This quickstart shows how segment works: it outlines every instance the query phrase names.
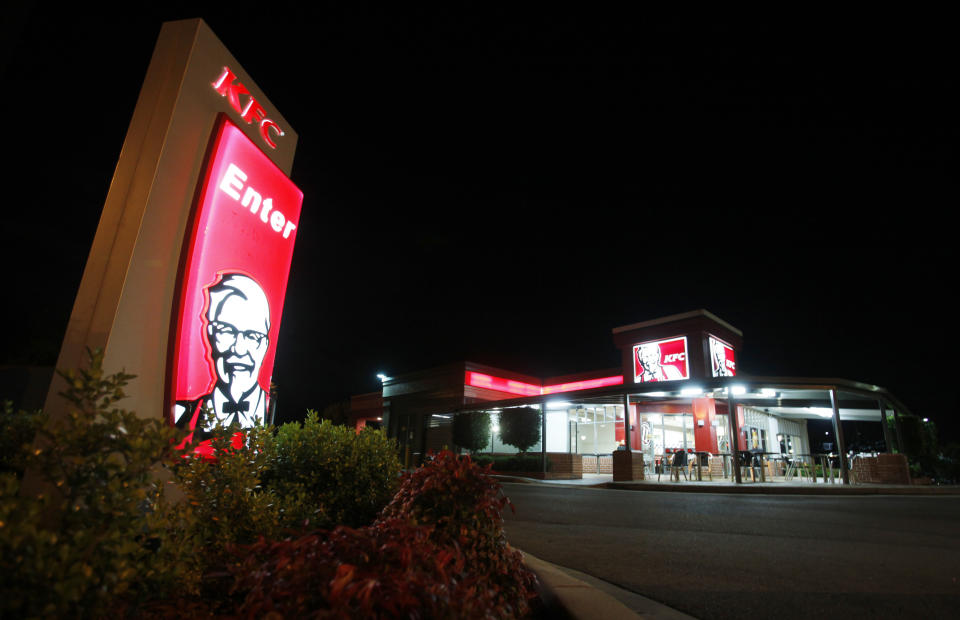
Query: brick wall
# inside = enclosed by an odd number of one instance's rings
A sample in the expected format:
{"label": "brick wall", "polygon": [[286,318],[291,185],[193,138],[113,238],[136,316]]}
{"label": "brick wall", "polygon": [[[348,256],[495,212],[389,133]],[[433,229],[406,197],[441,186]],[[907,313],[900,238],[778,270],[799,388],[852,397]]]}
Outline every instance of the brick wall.
{"label": "brick wall", "polygon": [[880,454],[875,457],[859,457],[852,460],[851,471],[855,475],[855,480],[859,483],[902,484],[910,484],[909,471],[905,455],[899,454]]}
{"label": "brick wall", "polygon": [[582,473],[598,473],[598,460],[596,455],[581,455],[582,469]]}
{"label": "brick wall", "polygon": [[550,477],[562,479],[578,479],[582,478],[583,471],[581,455],[577,454],[563,453],[546,453],[551,463]]}
{"label": "brick wall", "polygon": [[582,455],[582,473],[590,473],[609,474],[613,473],[613,461],[611,455]]}

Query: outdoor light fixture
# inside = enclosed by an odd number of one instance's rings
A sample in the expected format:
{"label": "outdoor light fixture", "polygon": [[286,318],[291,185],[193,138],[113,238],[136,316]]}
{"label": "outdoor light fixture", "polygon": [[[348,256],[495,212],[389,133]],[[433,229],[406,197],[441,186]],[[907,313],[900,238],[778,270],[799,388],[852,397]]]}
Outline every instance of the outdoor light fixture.
{"label": "outdoor light fixture", "polygon": [[925,423],[929,422],[929,418],[926,418],[926,417],[921,420]]}
{"label": "outdoor light fixture", "polygon": [[572,403],[565,401],[551,401],[547,403],[547,409],[567,409],[571,407]]}
{"label": "outdoor light fixture", "polygon": [[391,378],[382,373],[378,373],[377,376],[381,382],[385,382]]}
{"label": "outdoor light fixture", "polygon": [[761,396],[764,397],[771,398],[775,397],[777,393],[776,390],[769,388],[762,388],[760,391]]}
{"label": "outdoor light fixture", "polygon": [[643,396],[652,397],[664,397],[668,395],[668,392],[657,391],[655,392],[650,392],[643,394]]}
{"label": "outdoor light fixture", "polygon": [[732,385],[731,390],[732,394],[737,395],[744,395],[747,391],[746,387],[742,385]]}
{"label": "outdoor light fixture", "polygon": [[688,388],[683,388],[680,392],[682,396],[694,396],[702,394],[703,392],[702,388],[698,387],[690,387]]}
{"label": "outdoor light fixture", "polygon": [[815,407],[808,407],[807,410],[821,417],[825,418],[829,418],[833,416],[833,412],[831,408]]}

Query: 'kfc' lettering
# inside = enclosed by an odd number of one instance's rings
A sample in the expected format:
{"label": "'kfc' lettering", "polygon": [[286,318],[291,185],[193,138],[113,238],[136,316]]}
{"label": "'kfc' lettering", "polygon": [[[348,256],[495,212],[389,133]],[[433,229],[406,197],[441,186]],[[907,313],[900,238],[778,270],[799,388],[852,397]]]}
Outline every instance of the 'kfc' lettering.
{"label": "'kfc' lettering", "polygon": [[[281,137],[285,135],[283,131],[275,121],[265,118],[266,113],[263,108],[250,93],[248,89],[242,85],[228,67],[224,67],[221,75],[212,85],[219,94],[227,98],[231,106],[240,114],[241,118],[249,124],[258,122],[261,135],[265,142],[275,150],[277,146],[270,134],[271,130],[276,136]],[[241,106],[240,96],[247,96],[246,102]]]}
{"label": "'kfc' lettering", "polygon": [[664,357],[664,363],[669,363],[677,361],[683,361],[686,355],[682,353],[678,353],[676,354],[669,354]]}
{"label": "'kfc' lettering", "polygon": [[259,209],[259,218],[263,223],[268,224],[277,233],[282,233],[283,238],[287,239],[296,228],[295,224],[287,220],[283,213],[274,207],[272,198],[263,199],[261,194],[251,187],[247,185],[245,192],[241,195],[247,176],[236,164],[230,163],[219,184],[219,189],[235,200],[239,200],[243,207],[249,208],[251,214],[256,215]]}

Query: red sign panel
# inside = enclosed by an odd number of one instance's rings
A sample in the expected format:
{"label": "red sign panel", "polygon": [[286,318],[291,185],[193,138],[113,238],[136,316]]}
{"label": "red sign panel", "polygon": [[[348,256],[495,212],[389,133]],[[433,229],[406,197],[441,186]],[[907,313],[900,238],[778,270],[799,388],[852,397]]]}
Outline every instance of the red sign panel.
{"label": "red sign panel", "polygon": [[465,374],[465,385],[489,389],[522,396],[530,396],[545,395],[584,390],[613,385],[619,385],[623,383],[623,377],[618,375],[545,386],[541,386],[467,370]]}
{"label": "red sign panel", "polygon": [[725,343],[711,336],[709,339],[709,344],[712,372],[712,377],[732,376],[736,376],[736,372],[735,353],[733,348]]}
{"label": "red sign panel", "polygon": [[689,379],[686,336],[649,342],[633,345],[634,379],[636,383],[679,380]]}
{"label": "red sign panel", "polygon": [[225,116],[220,116],[189,231],[185,239],[172,344],[172,360],[169,392],[172,403],[171,422],[186,430],[195,430],[202,409],[209,408],[226,426],[235,423],[247,428],[265,419],[281,317],[303,195],[284,173]]}

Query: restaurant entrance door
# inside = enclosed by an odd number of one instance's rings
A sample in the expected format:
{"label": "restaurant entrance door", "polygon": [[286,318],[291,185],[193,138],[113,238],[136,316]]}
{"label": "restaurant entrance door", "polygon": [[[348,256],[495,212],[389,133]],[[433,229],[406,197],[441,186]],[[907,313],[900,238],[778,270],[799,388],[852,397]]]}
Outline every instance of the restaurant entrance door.
{"label": "restaurant entrance door", "polygon": [[656,467],[662,464],[667,449],[674,450],[681,449],[686,450],[695,448],[693,414],[673,414],[645,413],[640,416],[641,442],[645,463],[650,464],[647,468],[650,473],[656,473]]}

